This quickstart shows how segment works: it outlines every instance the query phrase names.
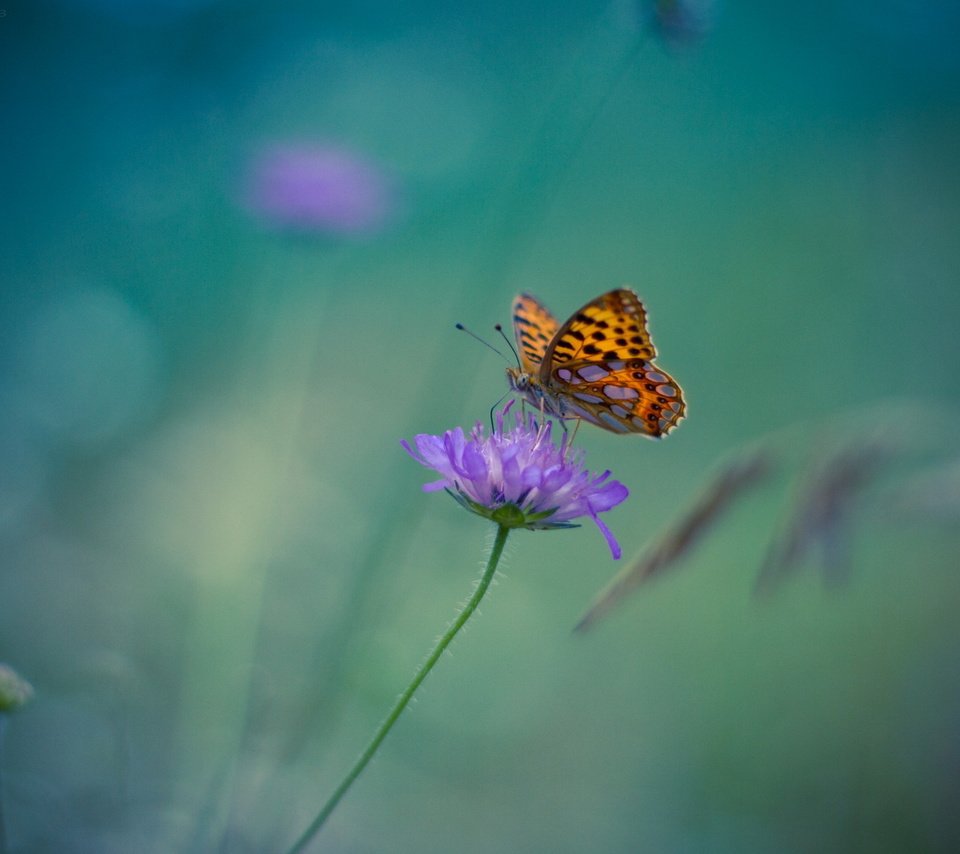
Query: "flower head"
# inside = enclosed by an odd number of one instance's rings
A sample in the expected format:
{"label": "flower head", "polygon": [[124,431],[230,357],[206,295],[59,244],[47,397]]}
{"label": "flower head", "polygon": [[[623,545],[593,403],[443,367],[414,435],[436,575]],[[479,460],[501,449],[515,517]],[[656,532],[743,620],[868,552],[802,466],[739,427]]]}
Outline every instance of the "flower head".
{"label": "flower head", "polygon": [[505,430],[504,421],[512,403],[497,414],[494,432],[485,436],[483,426],[478,423],[468,436],[460,427],[445,432],[442,436],[420,434],[415,437],[416,451],[405,440],[400,443],[415,460],[439,473],[442,479],[423,486],[425,491],[446,490],[464,507],[505,527],[521,527],[533,530],[576,527],[572,520],[582,517],[590,517],[603,533],[616,560],[622,554],[615,537],[597,515],[619,505],[630,494],[624,485],[610,478],[610,470],[594,477],[582,464],[582,454],[569,448],[565,436],[558,447],[551,440],[551,423],[538,425],[532,414],[514,416],[514,425]]}

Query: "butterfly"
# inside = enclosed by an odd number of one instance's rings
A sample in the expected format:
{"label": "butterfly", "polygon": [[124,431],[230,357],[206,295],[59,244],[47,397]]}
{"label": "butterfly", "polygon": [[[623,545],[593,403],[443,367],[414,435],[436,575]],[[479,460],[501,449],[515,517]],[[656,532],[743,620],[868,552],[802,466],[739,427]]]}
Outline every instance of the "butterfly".
{"label": "butterfly", "polygon": [[507,368],[508,384],[536,407],[558,419],[581,419],[615,433],[638,433],[654,439],[664,436],[684,417],[685,405],[679,385],[652,361],[657,354],[646,326],[646,312],[636,293],[624,288],[610,291],[590,301],[561,326],[545,306],[530,294],[520,294],[513,302],[513,322],[520,366]]}

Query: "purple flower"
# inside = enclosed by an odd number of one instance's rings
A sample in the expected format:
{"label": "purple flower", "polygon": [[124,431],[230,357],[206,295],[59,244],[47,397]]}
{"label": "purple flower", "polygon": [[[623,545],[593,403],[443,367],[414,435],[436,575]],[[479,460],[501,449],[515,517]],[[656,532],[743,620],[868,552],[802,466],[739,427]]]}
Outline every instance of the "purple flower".
{"label": "purple flower", "polygon": [[533,530],[576,527],[571,520],[589,516],[604,534],[615,560],[621,556],[620,546],[598,514],[612,509],[628,497],[628,489],[616,480],[610,480],[610,470],[595,477],[582,466],[582,454],[569,448],[564,437],[559,447],[551,441],[551,423],[538,426],[532,414],[525,417],[515,413],[514,426],[505,431],[504,418],[512,404],[508,404],[496,417],[496,427],[491,435],[485,437],[483,426],[478,423],[468,436],[459,427],[440,435],[420,434],[415,437],[416,451],[405,440],[400,443],[415,460],[439,473],[442,479],[423,486],[425,491],[446,490],[464,507],[505,527],[521,527]]}
{"label": "purple flower", "polygon": [[251,210],[273,226],[298,231],[327,233],[342,236],[369,234],[382,226],[391,208],[391,194],[388,180],[375,165],[356,154],[345,149],[329,146],[279,145],[263,151],[252,163],[248,180],[247,203]]}

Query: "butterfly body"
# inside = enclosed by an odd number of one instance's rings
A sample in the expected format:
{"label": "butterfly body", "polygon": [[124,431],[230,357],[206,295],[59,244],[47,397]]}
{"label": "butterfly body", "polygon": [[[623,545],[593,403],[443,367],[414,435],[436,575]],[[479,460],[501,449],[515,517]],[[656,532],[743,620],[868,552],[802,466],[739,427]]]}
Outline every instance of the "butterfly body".
{"label": "butterfly body", "polygon": [[657,354],[646,327],[646,313],[637,295],[629,289],[615,289],[589,302],[561,326],[540,302],[528,294],[520,294],[513,303],[513,322],[521,366],[506,369],[510,387],[537,408],[559,419],[582,419],[614,433],[638,433],[655,439],[667,434],[684,415],[685,405],[679,385],[652,361]]}
{"label": "butterfly body", "polygon": [[531,375],[518,368],[508,367],[506,371],[509,384],[512,390],[521,394],[538,409],[542,409],[548,414],[560,418],[565,418],[562,398],[551,394],[544,389],[536,375]]}

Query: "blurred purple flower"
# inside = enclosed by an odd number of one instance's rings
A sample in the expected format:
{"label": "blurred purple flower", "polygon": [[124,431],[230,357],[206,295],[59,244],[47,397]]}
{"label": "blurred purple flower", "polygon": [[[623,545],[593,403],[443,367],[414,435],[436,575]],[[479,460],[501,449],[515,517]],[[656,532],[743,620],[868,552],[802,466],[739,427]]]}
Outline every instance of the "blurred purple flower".
{"label": "blurred purple flower", "polygon": [[582,453],[569,449],[565,435],[559,447],[551,441],[551,423],[538,426],[532,414],[525,418],[516,413],[513,427],[505,432],[504,419],[510,408],[510,403],[496,416],[496,427],[491,435],[485,437],[483,426],[478,423],[467,437],[460,427],[445,432],[442,436],[420,434],[415,437],[416,451],[404,440],[400,443],[417,462],[440,473],[441,479],[423,486],[425,491],[446,490],[465,508],[506,527],[519,527],[535,530],[576,527],[572,520],[582,517],[590,517],[604,534],[615,560],[621,556],[620,545],[597,514],[610,510],[626,499],[629,493],[623,484],[610,479],[610,470],[594,478],[582,465]]}
{"label": "blurred purple flower", "polygon": [[247,203],[253,212],[274,227],[304,232],[324,233],[342,236],[363,235],[376,231],[383,225],[391,209],[392,194],[389,180],[374,163],[347,149],[321,145],[277,145],[263,151],[253,161],[248,178]]}

